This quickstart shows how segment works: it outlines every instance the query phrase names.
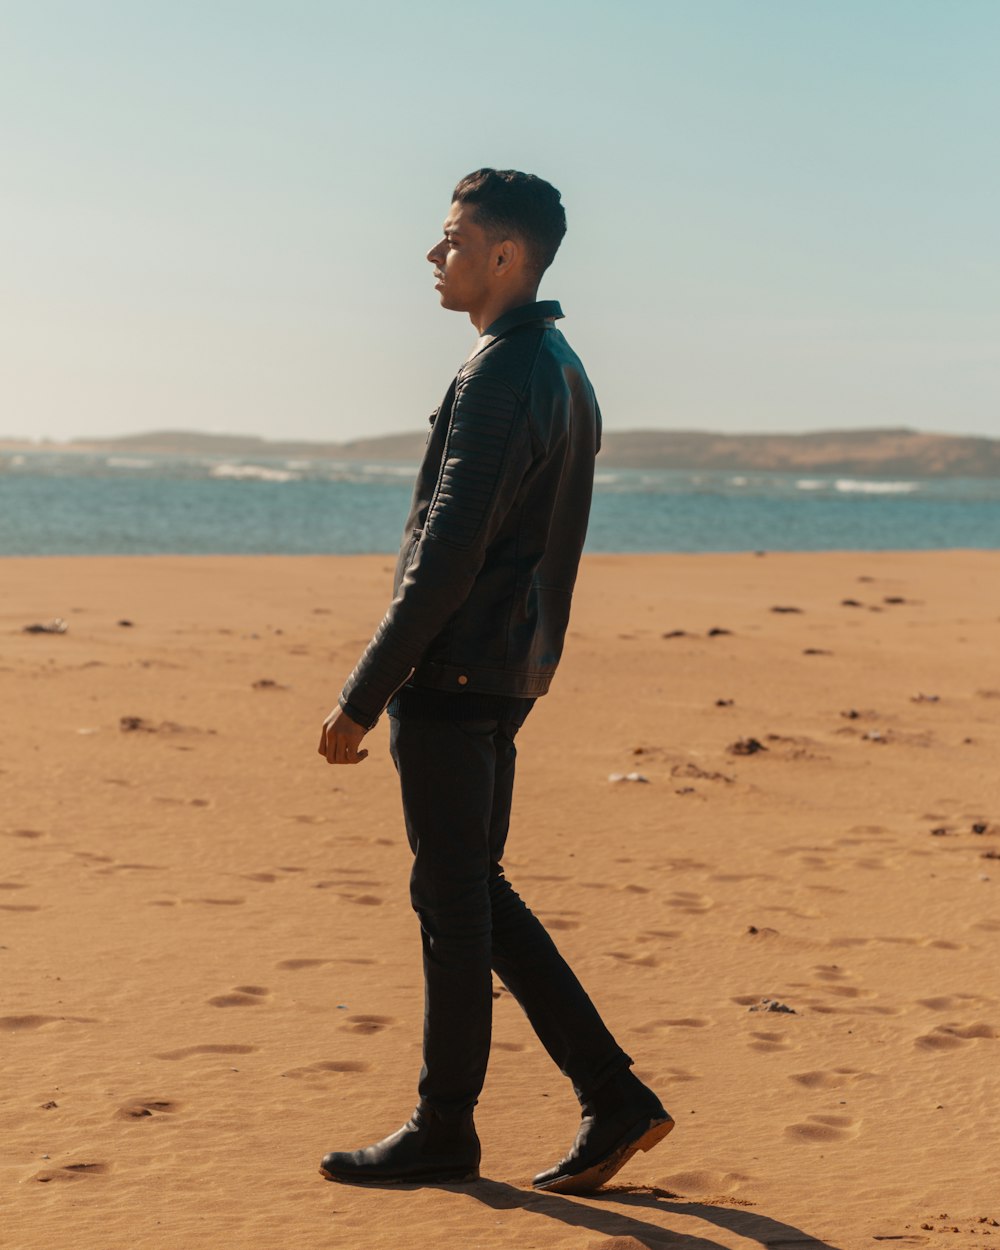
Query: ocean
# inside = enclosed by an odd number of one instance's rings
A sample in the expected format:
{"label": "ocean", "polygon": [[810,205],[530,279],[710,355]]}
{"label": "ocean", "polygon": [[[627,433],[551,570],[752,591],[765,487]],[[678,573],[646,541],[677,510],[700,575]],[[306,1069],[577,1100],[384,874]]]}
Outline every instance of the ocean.
{"label": "ocean", "polygon": [[[0,555],[245,554],[386,553],[396,551],[408,510],[415,465],[389,462],[337,462],[326,460],[226,459],[197,456],[141,456],[33,451],[0,453]],[[599,463],[587,549],[591,552],[696,552],[1000,548],[1000,479],[872,479],[839,475],[604,468]]]}

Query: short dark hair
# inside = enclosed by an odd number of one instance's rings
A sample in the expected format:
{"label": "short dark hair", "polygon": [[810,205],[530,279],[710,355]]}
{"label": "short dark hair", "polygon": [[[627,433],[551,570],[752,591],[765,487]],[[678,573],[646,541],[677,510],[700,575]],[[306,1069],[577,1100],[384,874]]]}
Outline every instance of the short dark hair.
{"label": "short dark hair", "polygon": [[481,168],[460,180],[453,193],[453,202],[475,206],[476,223],[488,233],[496,237],[514,237],[522,241],[528,251],[530,267],[536,270],[539,278],[553,261],[566,230],[566,218],[559,191],[541,178],[514,170],[500,170]]}

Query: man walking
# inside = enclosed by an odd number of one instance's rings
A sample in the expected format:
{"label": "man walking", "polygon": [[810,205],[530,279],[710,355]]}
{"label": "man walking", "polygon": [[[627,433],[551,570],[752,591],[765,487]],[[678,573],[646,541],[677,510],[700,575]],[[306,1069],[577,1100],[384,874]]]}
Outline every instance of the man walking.
{"label": "man walking", "polygon": [[357,764],[368,754],[359,744],[386,707],[390,718],[390,751],[399,775],[407,835],[412,852],[411,900],[420,919],[425,987],[424,1043],[418,1107],[402,1129],[369,1147],[325,1155],[320,1169],[330,1180],[436,1182],[478,1177],[480,1154],[472,1113],[485,1078],[491,1036],[492,968],[517,999],[547,1052],[573,1084],[584,1114],[567,1158],[533,1178],[536,1189],[586,1193],[608,1181],[637,1150],[650,1150],[674,1125],[658,1098],[629,1071],[632,1061],[618,1045],[543,927],[506,880],[502,866],[514,782],[515,737],[538,696],[545,695],[560,657],[590,508],[595,454],[600,446],[600,412],[583,367],[554,323],[563,314],[556,301],[537,301],[537,288],[566,231],[559,192],[537,176],[483,168],[458,182],[441,239],[428,254],[443,308],[467,313],[480,336],[435,413],[396,569],[393,601],[323,726],[319,752],[332,764]]}

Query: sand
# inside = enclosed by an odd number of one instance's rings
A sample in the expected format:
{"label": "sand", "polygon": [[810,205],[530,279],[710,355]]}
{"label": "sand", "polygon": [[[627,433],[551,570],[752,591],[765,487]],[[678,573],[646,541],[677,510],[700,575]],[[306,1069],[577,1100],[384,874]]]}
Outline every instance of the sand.
{"label": "sand", "polygon": [[[677,1121],[676,1131],[593,1199],[532,1194],[530,1176],[562,1155],[574,1135],[578,1108],[508,994],[498,988],[492,1067],[478,1114],[485,1179],[472,1185],[371,1190],[326,1183],[316,1171],[323,1152],[363,1145],[400,1126],[414,1104],[422,1008],[417,927],[407,902],[408,861],[384,720],[367,739],[371,758],[356,768],[330,768],[316,753],[320,725],[385,605],[391,558],[8,559],[0,563],[0,985],[0,1246],[9,1249],[414,1247],[625,1250],[647,1247],[1000,1246],[1000,780],[1000,552],[905,554],[595,556],[585,559],[564,666],[524,728],[508,867]],[[24,634],[23,625],[65,619],[65,634]]]}

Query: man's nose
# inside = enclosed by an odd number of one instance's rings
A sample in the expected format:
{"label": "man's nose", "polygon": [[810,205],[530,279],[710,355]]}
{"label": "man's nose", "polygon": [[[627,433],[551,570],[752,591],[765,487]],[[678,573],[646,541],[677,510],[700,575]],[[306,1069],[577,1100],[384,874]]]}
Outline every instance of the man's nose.
{"label": "man's nose", "polygon": [[433,248],[429,250],[426,256],[427,261],[435,265],[439,263],[441,256],[441,252],[443,241],[439,241]]}

